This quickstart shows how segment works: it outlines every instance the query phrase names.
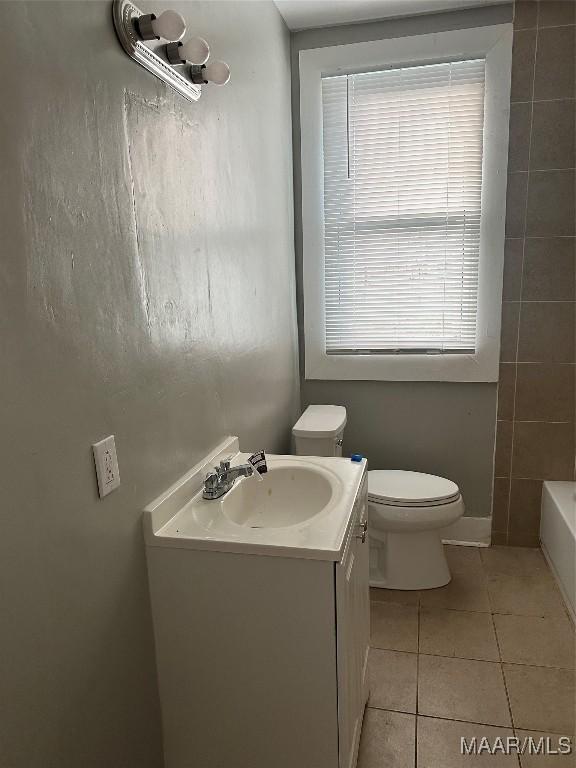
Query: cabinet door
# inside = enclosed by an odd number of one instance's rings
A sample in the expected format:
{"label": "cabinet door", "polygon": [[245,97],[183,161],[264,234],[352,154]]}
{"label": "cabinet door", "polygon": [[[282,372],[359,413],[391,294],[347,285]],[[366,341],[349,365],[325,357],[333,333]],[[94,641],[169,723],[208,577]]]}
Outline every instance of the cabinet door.
{"label": "cabinet door", "polygon": [[369,644],[369,621],[368,544],[364,529],[367,519],[366,482],[364,482],[355,504],[352,528],[342,561],[336,565],[337,648],[338,664],[339,768],[355,768],[365,705],[368,696],[367,671]]}

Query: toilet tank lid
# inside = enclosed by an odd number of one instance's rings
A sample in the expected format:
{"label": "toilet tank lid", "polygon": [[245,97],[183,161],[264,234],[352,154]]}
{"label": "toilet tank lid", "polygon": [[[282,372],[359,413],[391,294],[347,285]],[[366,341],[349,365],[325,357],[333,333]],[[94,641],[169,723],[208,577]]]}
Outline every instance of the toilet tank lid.
{"label": "toilet tank lid", "polygon": [[294,436],[299,437],[310,437],[314,438],[333,437],[339,435],[343,430],[346,424],[346,408],[342,406],[332,405],[309,405],[294,426],[292,431]]}

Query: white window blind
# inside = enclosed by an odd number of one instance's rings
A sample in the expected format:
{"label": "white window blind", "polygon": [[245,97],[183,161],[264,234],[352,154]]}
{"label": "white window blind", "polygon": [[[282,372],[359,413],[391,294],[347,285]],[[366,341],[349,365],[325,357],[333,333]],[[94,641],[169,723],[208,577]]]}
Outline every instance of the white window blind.
{"label": "white window blind", "polygon": [[460,353],[475,351],[480,234],[485,60],[461,61],[322,78],[324,169],[325,298],[326,348],[327,354]]}

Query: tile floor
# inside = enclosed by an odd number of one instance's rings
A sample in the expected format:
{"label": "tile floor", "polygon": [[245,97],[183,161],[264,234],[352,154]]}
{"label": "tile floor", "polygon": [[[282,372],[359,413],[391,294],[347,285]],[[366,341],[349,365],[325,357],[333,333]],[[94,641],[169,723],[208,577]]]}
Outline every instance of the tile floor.
{"label": "tile floor", "polygon": [[453,577],[451,583],[444,588],[416,593],[371,589],[371,647],[369,663],[370,697],[364,720],[358,768],[458,768],[483,763],[493,768],[576,768],[576,756],[460,755],[460,738],[535,737],[550,735],[556,747],[558,735],[575,736],[575,634],[555,583],[540,550],[507,547],[475,548],[448,546],[446,550]]}

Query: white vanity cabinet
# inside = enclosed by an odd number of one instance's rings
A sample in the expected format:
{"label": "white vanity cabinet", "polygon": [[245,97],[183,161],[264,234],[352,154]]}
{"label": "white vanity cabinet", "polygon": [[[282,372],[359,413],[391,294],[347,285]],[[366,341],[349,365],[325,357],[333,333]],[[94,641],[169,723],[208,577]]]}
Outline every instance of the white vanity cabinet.
{"label": "white vanity cabinet", "polygon": [[367,482],[365,478],[362,491],[357,498],[355,513],[356,524],[347,544],[342,560],[335,565],[337,654],[338,686],[339,754],[339,768],[355,768],[365,704],[368,697],[367,668],[369,647],[370,617],[368,574],[367,514],[366,491]]}
{"label": "white vanity cabinet", "polygon": [[367,488],[365,466],[357,468],[339,551],[291,555],[288,548],[280,554],[230,551],[187,547],[172,538],[170,545],[162,541],[162,530],[146,542],[162,716],[166,768],[355,768],[366,697],[369,631],[368,545],[363,529],[367,520]]}

